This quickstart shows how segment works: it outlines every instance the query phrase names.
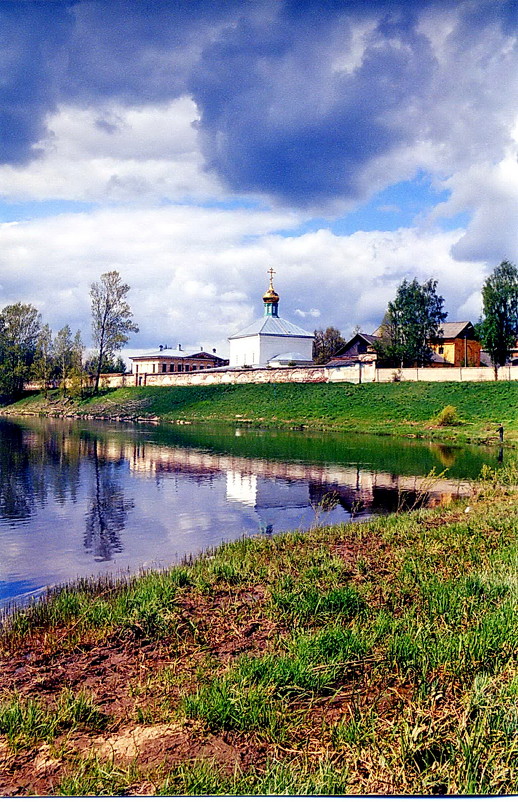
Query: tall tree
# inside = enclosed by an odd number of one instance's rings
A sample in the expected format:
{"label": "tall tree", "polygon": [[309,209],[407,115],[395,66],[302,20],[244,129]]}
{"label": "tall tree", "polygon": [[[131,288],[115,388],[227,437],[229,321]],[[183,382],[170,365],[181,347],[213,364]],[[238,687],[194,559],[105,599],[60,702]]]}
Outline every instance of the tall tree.
{"label": "tall tree", "polygon": [[510,349],[515,345],[518,338],[518,271],[515,265],[504,259],[493,271],[484,284],[482,291],[483,305],[483,317],[477,329],[484,349],[489,353],[495,372],[495,379],[498,374],[498,367],[505,364],[510,353]]}
{"label": "tall tree", "polygon": [[67,382],[72,364],[73,356],[73,343],[71,331],[68,324],[58,331],[54,341],[54,347],[57,371],[62,394],[66,396],[67,390]]}
{"label": "tall tree", "polygon": [[111,271],[101,275],[99,282],[94,282],[91,286],[92,331],[97,350],[97,365],[94,392],[98,393],[100,375],[102,370],[102,366],[106,359],[112,360],[116,352],[129,340],[128,332],[138,332],[138,326],[134,324],[132,320],[133,314],[127,302],[126,297],[130,289],[129,285],[123,283],[118,271]]}
{"label": "tall tree", "polygon": [[41,329],[37,338],[35,359],[32,368],[32,374],[34,378],[41,383],[45,398],[47,398],[49,387],[55,367],[52,333],[49,325],[45,324]]}
{"label": "tall tree", "polygon": [[324,364],[330,360],[338,350],[346,342],[337,328],[330,326],[325,329],[318,329],[314,331],[313,352],[313,359],[316,364]]}
{"label": "tall tree", "polygon": [[389,303],[380,328],[380,339],[375,347],[380,357],[393,366],[424,366],[430,363],[433,353],[430,344],[440,336],[442,323],[448,315],[443,311],[444,299],[436,293],[437,282],[431,279],[421,284],[414,278],[412,282],[404,280],[398,288],[394,301]]}
{"label": "tall tree", "polygon": [[0,392],[10,397],[15,397],[22,392],[24,383],[29,379],[32,364],[34,360],[38,335],[41,327],[41,317],[36,308],[30,304],[17,303],[3,308],[0,314]]}
{"label": "tall tree", "polygon": [[77,330],[72,343],[71,354],[71,364],[69,374],[68,394],[73,397],[82,397],[85,379],[85,369],[83,359],[84,346],[82,340],[80,330]]}

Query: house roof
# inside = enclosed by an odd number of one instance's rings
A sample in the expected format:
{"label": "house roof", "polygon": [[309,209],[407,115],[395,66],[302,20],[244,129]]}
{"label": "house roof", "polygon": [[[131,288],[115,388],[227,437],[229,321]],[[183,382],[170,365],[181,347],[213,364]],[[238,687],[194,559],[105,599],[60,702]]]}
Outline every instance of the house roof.
{"label": "house roof", "polygon": [[459,322],[445,322],[441,324],[441,328],[442,332],[440,339],[454,339],[464,334],[464,330],[468,328],[473,329],[473,327],[470,321],[461,321]]}
{"label": "house roof", "polygon": [[312,359],[309,359],[300,352],[285,352],[283,353],[277,354],[269,359],[268,362],[281,361],[288,361],[303,362],[312,363]]}
{"label": "house roof", "polygon": [[325,363],[325,367],[335,367],[352,366],[355,364],[357,364],[355,360],[346,358],[334,358]]}
{"label": "house roof", "polygon": [[434,352],[433,352],[430,358],[431,363],[438,364],[446,366],[452,366],[452,363],[448,361],[441,355]]}
{"label": "house roof", "polygon": [[197,349],[183,350],[171,348],[163,348],[162,350],[157,350],[155,349],[139,353],[129,357],[131,360],[141,359],[145,359],[180,358],[200,358],[223,359],[214,353],[208,353]]}
{"label": "house roof", "polygon": [[354,341],[359,338],[363,339],[368,345],[372,345],[381,338],[375,335],[370,335],[362,332],[358,332],[352,336],[342,347],[338,349],[334,356],[339,356],[347,351],[351,346]]}
{"label": "house roof", "polygon": [[256,320],[251,324],[237,333],[229,337],[229,340],[261,334],[262,335],[287,336],[307,337],[313,339],[314,335],[304,330],[298,326],[283,318],[272,316],[265,316]]}

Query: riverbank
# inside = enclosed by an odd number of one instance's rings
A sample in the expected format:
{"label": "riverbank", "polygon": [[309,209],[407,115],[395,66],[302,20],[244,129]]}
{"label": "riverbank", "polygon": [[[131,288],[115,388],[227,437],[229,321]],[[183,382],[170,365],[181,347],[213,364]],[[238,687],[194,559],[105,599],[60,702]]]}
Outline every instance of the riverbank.
{"label": "riverbank", "polygon": [[[150,387],[128,387],[110,391],[96,397],[79,401],[63,401],[57,392],[50,393],[48,399],[34,395],[1,409],[2,414],[21,414],[111,418],[131,421],[144,420],[174,422],[221,421],[276,428],[307,428],[423,438],[454,442],[493,443],[498,441],[497,426],[504,425],[506,445],[518,445],[518,382],[476,383],[421,383],[401,382],[386,385],[372,384],[359,385],[343,384],[275,384],[234,386],[154,388]],[[440,416],[445,407],[455,407],[455,414],[448,424],[440,424]]]}
{"label": "riverbank", "polygon": [[229,544],[208,556],[162,574],[149,574],[118,588],[83,582],[16,616],[3,632],[0,646],[0,791],[3,795],[258,794],[506,794],[516,790],[516,725],[518,628],[516,572],[518,519],[517,472],[512,464],[498,474],[488,471],[470,501],[358,523]]}

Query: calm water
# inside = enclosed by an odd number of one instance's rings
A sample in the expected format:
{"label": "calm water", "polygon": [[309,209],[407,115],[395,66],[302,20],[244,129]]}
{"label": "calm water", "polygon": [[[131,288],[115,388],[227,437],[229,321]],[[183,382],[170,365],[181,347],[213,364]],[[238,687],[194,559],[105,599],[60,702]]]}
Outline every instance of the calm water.
{"label": "calm water", "polygon": [[269,432],[218,426],[152,426],[128,427],[119,423],[0,419],[0,537],[2,557],[0,573],[0,605],[29,598],[48,586],[79,577],[166,565],[241,535],[268,534],[294,528],[309,528],[317,522],[333,523],[401,508],[402,502],[413,504],[431,470],[441,475],[429,495],[429,503],[467,491],[466,481],[477,477],[483,464],[497,464],[497,449],[462,448],[377,437],[298,432]]}

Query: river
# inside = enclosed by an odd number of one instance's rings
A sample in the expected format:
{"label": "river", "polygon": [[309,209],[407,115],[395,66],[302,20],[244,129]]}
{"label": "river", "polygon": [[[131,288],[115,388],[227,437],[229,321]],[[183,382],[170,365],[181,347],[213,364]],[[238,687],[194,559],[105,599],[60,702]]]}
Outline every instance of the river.
{"label": "river", "polygon": [[483,464],[495,465],[501,456],[496,448],[459,447],[394,438],[331,433],[258,430],[218,424],[189,426],[153,425],[131,426],[117,423],[0,417],[0,533],[2,556],[0,575],[0,606],[23,603],[50,586],[89,576],[135,572],[142,568],[163,567],[226,541],[244,536],[269,535],[289,529],[308,529],[319,523],[336,523],[396,510],[424,502],[432,504],[469,492],[470,482],[478,476]]}

